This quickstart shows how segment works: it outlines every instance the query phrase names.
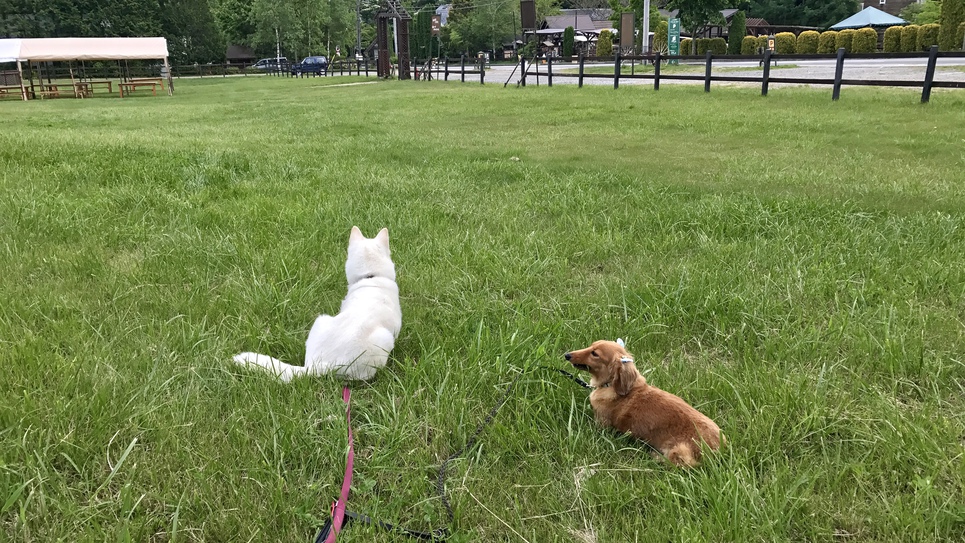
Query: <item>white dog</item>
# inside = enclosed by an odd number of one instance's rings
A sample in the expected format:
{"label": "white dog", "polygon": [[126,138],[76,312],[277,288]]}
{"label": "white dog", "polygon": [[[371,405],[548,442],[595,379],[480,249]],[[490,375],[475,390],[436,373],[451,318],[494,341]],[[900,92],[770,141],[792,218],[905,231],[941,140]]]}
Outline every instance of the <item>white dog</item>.
{"label": "white dog", "polygon": [[286,383],[296,376],[333,372],[348,379],[368,379],[375,375],[376,370],[385,366],[388,356],[401,329],[402,319],[395,269],[390,255],[388,230],[383,228],[374,239],[365,238],[359,229],[353,226],[349,240],[348,255],[345,267],[349,290],[336,316],[321,315],[316,319],[306,342],[305,366],[294,366],[265,355],[248,352],[234,356],[234,361],[242,365],[262,367],[277,376]]}

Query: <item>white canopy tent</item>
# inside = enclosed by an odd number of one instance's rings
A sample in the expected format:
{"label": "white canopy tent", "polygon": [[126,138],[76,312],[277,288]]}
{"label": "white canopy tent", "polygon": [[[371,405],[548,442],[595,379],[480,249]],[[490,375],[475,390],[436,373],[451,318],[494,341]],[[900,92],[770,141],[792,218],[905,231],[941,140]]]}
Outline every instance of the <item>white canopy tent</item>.
{"label": "white canopy tent", "polygon": [[140,37],[136,38],[50,38],[0,39],[0,62],[16,62],[21,76],[22,97],[26,101],[28,94],[22,78],[22,62],[45,61],[123,60],[163,60],[168,82],[168,95],[173,94],[171,75],[168,63],[168,52],[166,39],[162,37]]}

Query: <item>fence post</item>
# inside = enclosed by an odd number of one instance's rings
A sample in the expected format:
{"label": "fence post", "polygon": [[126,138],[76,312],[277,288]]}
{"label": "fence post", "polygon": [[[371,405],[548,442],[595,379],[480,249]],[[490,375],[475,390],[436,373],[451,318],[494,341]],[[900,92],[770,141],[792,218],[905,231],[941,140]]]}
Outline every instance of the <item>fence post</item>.
{"label": "fence post", "polygon": [[770,62],[771,50],[765,47],[763,60],[764,62],[762,78],[762,96],[767,96],[768,91],[769,79],[769,74]]}
{"label": "fence post", "polygon": [[843,65],[846,51],[845,48],[839,48],[837,51],[836,65],[833,88],[832,100],[837,101],[840,95],[841,83],[843,72]]}
{"label": "fence post", "polygon": [[462,53],[461,58],[461,82],[464,83],[465,81],[465,67],[466,55]]}
{"label": "fence post", "polygon": [[579,69],[578,88],[582,88],[583,84],[584,68],[584,54],[581,50],[579,58]]}
{"label": "fence post", "polygon": [[526,63],[525,56],[520,56],[520,61],[521,77],[520,84],[521,88],[526,86]]}
{"label": "fence post", "polygon": [[938,53],[938,45],[932,45],[930,49],[923,87],[921,102],[925,104],[929,102],[937,61]]}
{"label": "fence post", "polygon": [[552,88],[552,56],[547,56],[547,68],[548,72],[547,74],[548,86]]}
{"label": "fence post", "polygon": [[448,81],[449,69],[449,61],[448,57],[445,58],[444,75],[444,81]]}
{"label": "fence post", "polygon": [[621,57],[619,49],[615,52],[614,60],[615,58],[614,73],[614,89],[618,89],[619,85],[620,72],[621,64]]}
{"label": "fence post", "polygon": [[705,61],[705,86],[704,90],[709,93],[711,85],[712,61],[712,52],[709,48],[706,52]]}
{"label": "fence post", "polygon": [[656,51],[654,61],[654,90],[657,91],[659,90],[660,76],[660,51]]}
{"label": "fence post", "polygon": [[480,61],[480,84],[484,86],[485,70],[485,59],[484,57],[479,59]]}

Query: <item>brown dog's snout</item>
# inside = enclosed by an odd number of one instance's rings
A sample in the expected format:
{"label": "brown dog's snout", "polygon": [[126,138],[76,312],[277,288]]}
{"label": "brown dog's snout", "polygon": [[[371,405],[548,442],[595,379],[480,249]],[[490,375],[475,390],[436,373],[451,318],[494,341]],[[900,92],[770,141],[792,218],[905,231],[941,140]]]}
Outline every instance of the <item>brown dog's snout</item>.
{"label": "brown dog's snout", "polygon": [[572,356],[571,352],[568,352],[564,354],[565,361],[566,360],[568,361],[571,360]]}

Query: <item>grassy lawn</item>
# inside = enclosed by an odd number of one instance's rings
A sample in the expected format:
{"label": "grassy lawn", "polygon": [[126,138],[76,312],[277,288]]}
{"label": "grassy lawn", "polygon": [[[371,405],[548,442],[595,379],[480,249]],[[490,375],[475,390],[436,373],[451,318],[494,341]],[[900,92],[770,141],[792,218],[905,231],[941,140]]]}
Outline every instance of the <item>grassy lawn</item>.
{"label": "grassy lawn", "polygon": [[[349,509],[419,529],[442,528],[448,521],[434,487],[439,464],[460,448],[519,371],[529,370],[476,447],[450,467],[447,487],[456,515],[453,541],[961,541],[965,528],[965,139],[965,92],[936,92],[924,107],[914,91],[845,88],[838,103],[825,90],[781,89],[762,99],[754,90],[671,85],[661,90],[395,82],[337,87],[350,79],[253,78],[178,80],[176,96],[0,102],[0,301],[0,541],[308,541],[339,491],[345,460],[345,421],[338,380],[312,377],[286,386],[232,366],[230,356],[248,349],[299,362],[308,329],[318,312],[336,312],[345,293],[344,262],[349,227],[390,228],[405,322],[388,368],[355,389],[356,475]],[[728,448],[691,471],[653,461],[644,446],[595,426],[584,389],[539,366],[565,367],[562,352],[620,335],[651,383],[684,397],[716,421],[728,436]],[[339,541],[403,541],[401,537],[352,526]]]}

